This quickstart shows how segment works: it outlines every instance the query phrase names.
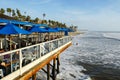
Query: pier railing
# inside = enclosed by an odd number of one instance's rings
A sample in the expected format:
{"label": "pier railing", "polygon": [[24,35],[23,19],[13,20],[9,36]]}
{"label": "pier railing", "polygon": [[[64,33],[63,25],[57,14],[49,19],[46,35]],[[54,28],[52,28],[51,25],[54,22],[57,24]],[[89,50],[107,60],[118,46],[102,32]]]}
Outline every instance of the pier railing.
{"label": "pier railing", "polygon": [[[46,54],[50,55],[54,53],[53,50],[54,51],[60,47],[71,41],[71,37],[70,36],[66,36],[66,37],[61,38],[45,42],[41,43],[40,43],[33,45],[18,49],[9,51],[8,52],[0,53],[0,59],[2,63],[1,64],[6,68],[0,69],[1,73],[0,76],[1,76],[3,80],[9,79],[11,80],[16,78],[16,76],[20,76],[21,75],[36,65],[46,58],[47,58]],[[52,51],[53,53],[51,53]]]}

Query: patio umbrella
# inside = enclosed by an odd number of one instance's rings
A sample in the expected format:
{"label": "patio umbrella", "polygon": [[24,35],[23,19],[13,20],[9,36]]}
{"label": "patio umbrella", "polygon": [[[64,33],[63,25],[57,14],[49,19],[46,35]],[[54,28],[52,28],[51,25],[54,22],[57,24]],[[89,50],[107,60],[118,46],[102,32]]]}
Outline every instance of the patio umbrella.
{"label": "patio umbrella", "polygon": [[[16,34],[29,34],[31,33],[18,27],[10,23],[9,23],[0,29],[0,34],[6,35],[5,36],[5,51],[7,51],[6,45],[7,41],[7,35]],[[12,62],[11,63],[11,73],[13,70]],[[12,54],[10,54],[11,58],[10,56],[11,60],[9,61],[13,61],[12,60]],[[11,46],[10,44],[10,48],[11,50]],[[19,43],[21,43],[20,40]],[[21,46],[20,44],[19,47]],[[10,43],[11,43],[11,42],[10,41]]]}
{"label": "patio umbrella", "polygon": [[59,27],[54,28],[59,32],[59,36],[60,36],[60,32],[61,33],[63,29]]}
{"label": "patio umbrella", "polygon": [[5,35],[5,44],[6,46],[6,41],[7,35],[16,34],[29,34],[31,33],[18,27],[10,23],[8,23],[8,24],[1,28],[0,30],[0,34],[1,34]]}
{"label": "patio umbrella", "polygon": [[62,28],[58,27],[54,28],[58,31],[62,31]]}
{"label": "patio umbrella", "polygon": [[8,24],[1,28],[0,30],[0,34],[8,35],[13,34],[29,34],[31,33],[18,27],[10,23],[8,23]]}
{"label": "patio umbrella", "polygon": [[68,29],[66,28],[62,28],[62,30],[64,33],[64,35],[68,35]]}
{"label": "patio umbrella", "polygon": [[50,32],[58,32],[58,30],[54,28],[47,27],[45,28],[47,31],[49,36],[48,37],[49,41],[50,39]]}
{"label": "patio umbrella", "polygon": [[[35,25],[30,29],[27,31],[31,32],[44,33],[48,31],[44,28],[41,28],[38,26]],[[41,35],[40,34],[40,36],[41,36]],[[39,37],[38,36],[38,38],[39,38]]]}
{"label": "patio umbrella", "polygon": [[43,28],[39,28],[39,26],[34,26],[29,30],[27,31],[32,32],[37,32],[42,33],[47,32],[47,30]]}

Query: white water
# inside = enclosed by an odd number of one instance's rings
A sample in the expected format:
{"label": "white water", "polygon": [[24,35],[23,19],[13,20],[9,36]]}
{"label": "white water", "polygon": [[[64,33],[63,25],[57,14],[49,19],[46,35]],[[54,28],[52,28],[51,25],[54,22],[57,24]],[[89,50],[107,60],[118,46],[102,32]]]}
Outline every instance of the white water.
{"label": "white water", "polygon": [[[87,75],[83,73],[81,72],[87,69],[79,65],[77,65],[76,61],[80,61],[80,62],[92,64],[101,65],[105,67],[116,68],[116,69],[120,69],[120,40],[119,42],[120,37],[120,33],[103,33],[93,32],[89,32],[83,35],[80,35],[73,37],[73,45],[63,52],[61,55],[60,61],[61,61],[60,69],[60,73],[57,76],[57,80],[91,80],[91,78]],[[78,45],[75,44],[78,43]],[[44,80],[43,78],[42,80]]]}
{"label": "white water", "polygon": [[[73,40],[73,45],[68,49],[64,52],[63,53],[61,56],[61,72],[59,76],[59,78],[61,78],[65,80],[90,80],[90,78],[89,76],[82,73],[82,72],[80,71],[85,70],[82,66],[76,64],[75,62],[78,61],[85,63],[99,65],[101,65],[105,67],[120,69],[120,41],[117,39],[120,39],[120,33],[103,33],[93,32],[89,32],[85,34],[81,36],[82,35],[75,36]],[[74,74],[77,77],[75,78],[74,78],[69,75],[70,73]],[[78,43],[78,45],[75,44]]]}
{"label": "white water", "polygon": [[120,33],[104,33],[103,36],[106,37],[111,38],[120,39]]}
{"label": "white water", "polygon": [[77,41],[78,43],[79,39],[76,38],[80,37],[78,38],[82,37],[82,35],[78,35],[80,36],[73,37],[73,45],[63,52],[61,55],[60,62],[61,60],[60,70],[60,74],[57,75],[57,80],[91,80],[91,79],[87,74],[86,76],[83,72],[82,74],[82,71],[86,71],[86,69],[85,69],[81,66],[80,65],[76,65],[75,57],[80,55],[78,54],[77,54],[74,48],[77,46],[75,45]]}
{"label": "white water", "polygon": [[[78,39],[78,38],[76,39],[80,40],[78,41],[79,45],[78,47],[74,48],[77,54],[78,52],[79,56],[79,61],[92,64],[102,65],[106,67],[115,68],[120,68],[120,41],[118,39],[119,37],[120,39],[119,34],[119,33],[114,34],[116,33],[113,34],[117,36],[116,37],[112,35],[110,35],[112,34],[108,35],[108,32],[105,37],[105,32],[103,37],[103,33],[99,33],[95,32],[97,33],[93,32],[95,33],[89,33],[85,35],[84,36],[84,37]],[[107,37],[109,36],[109,38]],[[118,38],[116,39],[114,38]]]}

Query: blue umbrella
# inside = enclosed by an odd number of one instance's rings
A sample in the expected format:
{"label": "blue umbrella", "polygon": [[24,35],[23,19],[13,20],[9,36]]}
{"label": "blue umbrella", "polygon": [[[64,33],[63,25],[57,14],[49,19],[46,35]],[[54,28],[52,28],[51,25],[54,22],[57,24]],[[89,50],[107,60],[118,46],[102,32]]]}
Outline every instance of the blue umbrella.
{"label": "blue umbrella", "polygon": [[47,30],[48,34],[48,40],[50,40],[50,32],[57,32],[59,31],[54,28],[46,27],[45,29]]}
{"label": "blue umbrella", "polygon": [[[14,34],[29,34],[31,33],[18,27],[10,23],[8,23],[8,24],[1,28],[0,30],[0,34],[2,34],[6,35],[5,38],[6,40],[7,36],[7,35]],[[5,44],[8,44],[6,42],[5,40]]]}
{"label": "blue umbrella", "polygon": [[66,28],[62,28],[62,31],[68,31],[68,29]]}
{"label": "blue umbrella", "polygon": [[28,22],[24,22],[15,20],[11,20],[3,19],[0,18],[0,23],[10,23],[14,24],[27,25],[35,25],[35,24]]}
{"label": "blue umbrella", "polygon": [[1,28],[0,30],[0,34],[6,34],[4,35],[15,34],[29,34],[31,33],[18,27],[10,23],[8,23],[8,24]]}
{"label": "blue umbrella", "polygon": [[[59,36],[60,34],[62,30],[63,29],[59,27],[57,27],[53,29],[55,29],[59,32]],[[57,37],[59,37],[58,35]]]}
{"label": "blue umbrella", "polygon": [[[27,31],[31,32],[35,32],[42,33],[49,32],[44,28],[39,28],[39,25],[35,25],[29,30]],[[40,34],[40,36],[41,36],[41,35]],[[39,37],[38,36],[38,38],[39,38]]]}
{"label": "blue umbrella", "polygon": [[5,19],[0,19],[0,23],[8,23],[10,21]]}
{"label": "blue umbrella", "polygon": [[48,27],[44,28],[49,32],[58,32],[58,30],[53,28]]}
{"label": "blue umbrella", "polygon": [[44,28],[39,28],[39,26],[34,26],[29,30],[27,31],[32,32],[36,32],[43,33],[48,31]]}
{"label": "blue umbrella", "polygon": [[75,31],[69,28],[68,31],[69,32],[73,32]]}
{"label": "blue umbrella", "polygon": [[54,28],[58,31],[62,31],[62,28],[58,27]]}
{"label": "blue umbrella", "polygon": [[41,26],[46,27],[48,26],[45,24],[34,24],[34,26],[38,26],[43,27]]}

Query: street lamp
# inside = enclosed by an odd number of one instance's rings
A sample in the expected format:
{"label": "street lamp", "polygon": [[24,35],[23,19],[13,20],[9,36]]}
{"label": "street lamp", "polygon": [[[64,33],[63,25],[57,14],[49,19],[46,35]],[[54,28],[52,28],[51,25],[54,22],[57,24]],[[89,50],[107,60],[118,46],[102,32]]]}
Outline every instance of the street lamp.
{"label": "street lamp", "polygon": [[44,17],[47,15],[44,13],[43,13],[43,19],[44,21]]}

